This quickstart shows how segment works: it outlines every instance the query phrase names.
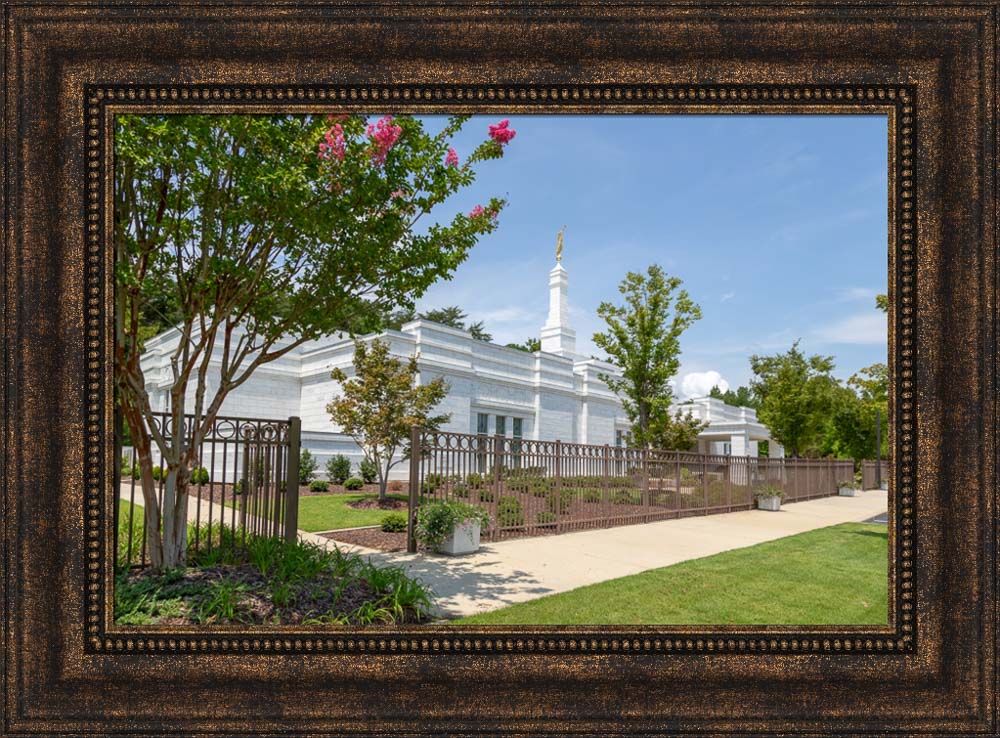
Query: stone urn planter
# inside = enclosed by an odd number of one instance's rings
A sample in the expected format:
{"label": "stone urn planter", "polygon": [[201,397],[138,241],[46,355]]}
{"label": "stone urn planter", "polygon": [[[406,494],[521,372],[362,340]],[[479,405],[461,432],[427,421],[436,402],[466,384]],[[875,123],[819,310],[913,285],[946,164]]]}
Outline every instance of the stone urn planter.
{"label": "stone urn planter", "polygon": [[437,552],[449,555],[462,555],[476,552],[480,546],[481,525],[478,520],[469,520],[464,521],[453,528],[450,535],[446,536],[436,548]]}
{"label": "stone urn planter", "polygon": [[854,497],[858,495],[861,490],[854,486],[849,484],[841,484],[838,488],[838,492],[839,496],[850,497]]}
{"label": "stone urn planter", "polygon": [[414,533],[417,540],[434,551],[448,555],[460,555],[473,553],[479,549],[482,528],[489,525],[490,517],[483,508],[454,500],[437,500],[424,503],[417,510]]}
{"label": "stone urn planter", "polygon": [[753,496],[756,503],[757,509],[771,511],[780,511],[781,503],[785,495],[783,490],[779,487],[772,485],[765,485],[754,490]]}
{"label": "stone urn planter", "polygon": [[770,511],[779,511],[781,504],[781,497],[776,495],[768,495],[766,496],[761,496],[756,499],[758,509]]}

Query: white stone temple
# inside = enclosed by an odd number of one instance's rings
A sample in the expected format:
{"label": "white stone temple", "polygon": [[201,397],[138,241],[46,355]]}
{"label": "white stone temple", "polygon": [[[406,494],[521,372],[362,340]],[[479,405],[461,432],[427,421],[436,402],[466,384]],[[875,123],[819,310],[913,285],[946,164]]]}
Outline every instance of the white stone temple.
{"label": "white stone temple", "polygon": [[[511,437],[590,444],[626,445],[630,426],[619,399],[598,376],[619,372],[614,365],[576,353],[576,335],[570,324],[568,305],[568,273],[561,263],[561,232],[556,264],[549,274],[549,313],[540,333],[541,350],[531,353],[474,339],[469,333],[419,318],[404,324],[399,331],[391,330],[363,337],[389,342],[391,354],[403,358],[418,356],[419,382],[443,376],[450,388],[447,396],[434,412],[451,414],[442,430],[465,433],[502,434]],[[317,457],[321,477],[327,459],[340,452],[357,465],[362,457],[359,447],[334,424],[324,408],[339,392],[339,384],[330,378],[331,369],[342,368],[349,377],[353,372],[354,339],[338,335],[306,343],[273,362],[263,365],[225,400],[219,415],[252,418],[282,419],[298,415],[302,422],[302,445]],[[759,441],[770,440],[769,430],[758,421],[754,409],[728,406],[718,398],[695,398],[674,407],[710,423],[699,437],[699,452],[757,456]],[[171,374],[168,356],[175,350],[181,333],[174,328],[148,341],[141,363],[154,411],[166,411]],[[393,476],[406,477],[406,464],[395,466]],[[781,446],[769,443],[770,456],[782,456]],[[193,390],[186,406],[193,407]],[[210,381],[209,396],[215,391]]]}

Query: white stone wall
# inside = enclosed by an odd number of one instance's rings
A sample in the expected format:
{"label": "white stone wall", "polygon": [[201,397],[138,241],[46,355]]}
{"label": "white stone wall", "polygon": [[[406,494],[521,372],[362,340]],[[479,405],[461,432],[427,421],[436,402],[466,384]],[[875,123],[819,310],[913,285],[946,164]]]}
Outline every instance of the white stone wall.
{"label": "white stone wall", "polygon": [[[444,430],[465,433],[477,433],[477,412],[489,414],[488,433],[496,432],[496,415],[506,416],[506,436],[513,436],[513,417],[523,419],[523,438],[614,446],[617,431],[630,428],[619,399],[598,376],[602,373],[615,373],[615,367],[600,361],[544,352],[529,353],[472,339],[468,333],[420,320],[405,324],[401,331],[388,331],[377,337],[390,343],[390,352],[399,358],[418,357],[420,383],[442,376],[449,384],[449,394],[434,412],[452,415]],[[339,384],[330,379],[330,371],[337,366],[352,376],[354,341],[340,335],[305,344],[276,362],[261,367],[226,399],[222,414],[243,417],[283,419],[296,415],[302,419],[303,445],[315,455],[325,478],[325,461],[339,452],[350,457],[355,470],[362,457],[360,449],[330,419],[325,406],[340,393]],[[711,423],[699,445],[705,452],[724,453],[733,433],[740,436],[731,453],[755,452],[758,440],[770,436],[750,408],[733,408],[717,399],[705,398],[677,407]],[[168,355],[177,346],[178,332],[172,330],[150,341],[142,362],[149,390],[156,409],[166,409],[164,390],[171,382]],[[409,470],[404,462],[394,469],[393,478],[405,478]],[[218,361],[213,368],[217,377]]]}

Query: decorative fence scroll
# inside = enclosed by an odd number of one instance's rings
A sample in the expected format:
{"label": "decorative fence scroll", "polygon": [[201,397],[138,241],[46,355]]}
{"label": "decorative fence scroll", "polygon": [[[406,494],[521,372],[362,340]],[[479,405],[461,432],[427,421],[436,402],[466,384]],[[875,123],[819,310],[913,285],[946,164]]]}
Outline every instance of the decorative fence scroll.
{"label": "decorative fence scroll", "polygon": [[[194,550],[222,545],[237,546],[245,542],[248,535],[273,536],[294,540],[297,532],[301,423],[298,417],[281,420],[217,417],[200,446],[197,464],[188,487],[188,524],[194,528],[188,544]],[[146,505],[137,471],[138,463],[134,448],[123,451],[118,486],[119,503],[116,507],[117,552],[124,558],[118,565],[145,565],[149,562],[141,506]],[[156,483],[157,502],[162,504],[164,464],[154,446],[154,471],[160,478]],[[154,415],[155,427],[168,437],[174,434],[172,417],[165,412]],[[225,526],[232,535],[204,535],[203,530],[209,523],[215,528]],[[194,416],[184,417],[183,437],[193,438]]]}
{"label": "decorative fence scroll", "polygon": [[[751,509],[754,505],[754,491],[767,484],[781,488],[788,503],[838,494],[838,483],[854,480],[854,461],[849,459],[777,459],[652,450],[430,431],[415,427],[411,439],[417,441],[421,452],[411,458],[410,503],[411,521],[419,504],[431,500],[460,500],[485,508],[492,520],[482,537],[491,540],[656,521],[664,519]],[[409,548],[415,551],[415,542],[410,535]]]}

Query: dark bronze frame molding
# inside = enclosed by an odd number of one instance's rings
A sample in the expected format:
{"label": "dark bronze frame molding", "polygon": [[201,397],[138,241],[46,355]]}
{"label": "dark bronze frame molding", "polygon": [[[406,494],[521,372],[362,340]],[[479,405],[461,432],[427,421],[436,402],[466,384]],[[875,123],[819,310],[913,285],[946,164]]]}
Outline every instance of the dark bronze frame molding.
{"label": "dark bronze frame molding", "polygon": [[[501,7],[489,2],[314,5],[98,5],[7,2],[4,6],[4,480],[4,732],[234,732],[457,733],[507,729],[526,733],[803,732],[993,733],[997,730],[996,331],[998,3],[885,5],[858,3],[776,5],[527,3]],[[891,430],[896,466],[890,485],[890,621],[887,627],[709,627],[217,628],[203,631],[115,626],[111,621],[110,551],[111,470],[109,209],[111,121],[114,112],[330,110],[600,113],[882,113],[888,117]]]}

